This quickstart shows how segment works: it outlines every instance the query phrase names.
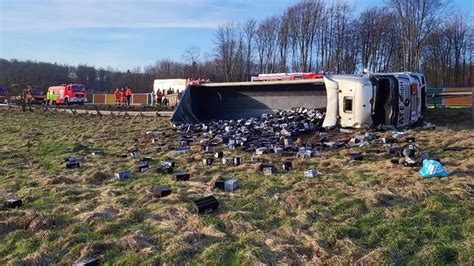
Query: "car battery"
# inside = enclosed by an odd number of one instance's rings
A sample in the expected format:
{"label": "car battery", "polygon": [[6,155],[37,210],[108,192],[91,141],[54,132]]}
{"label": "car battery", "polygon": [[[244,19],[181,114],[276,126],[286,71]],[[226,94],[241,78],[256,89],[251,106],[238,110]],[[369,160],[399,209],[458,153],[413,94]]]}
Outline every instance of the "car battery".
{"label": "car battery", "polygon": [[132,158],[137,158],[139,157],[139,153],[138,149],[134,148],[132,149],[131,150],[130,148],[129,153]]}
{"label": "car battery", "polygon": [[261,155],[265,154],[268,150],[268,148],[266,147],[259,147],[261,148],[257,148],[255,151],[256,155]]}
{"label": "car battery", "polygon": [[214,212],[218,209],[219,204],[218,200],[215,197],[211,196],[207,196],[209,197],[202,198],[195,201],[194,202],[194,209],[196,213],[201,214],[208,214]]}
{"label": "car battery", "polygon": [[291,145],[292,145],[292,139],[290,137],[286,137],[285,139],[284,137],[284,146],[287,147]]}
{"label": "car battery", "polygon": [[351,160],[355,160],[362,161],[363,159],[363,157],[361,153],[356,152],[352,152],[350,153],[349,154],[349,155],[351,159]]}
{"label": "car battery", "polygon": [[151,161],[145,160],[141,160],[138,165],[138,172],[142,172],[141,173],[149,171],[149,162]]}
{"label": "car battery", "polygon": [[224,183],[224,191],[227,192],[232,192],[237,189],[239,188],[240,184],[239,180],[235,179],[226,179]]}
{"label": "car battery", "polygon": [[69,158],[64,159],[66,160],[66,169],[79,168],[81,164],[80,159],[80,158],[71,157]]}
{"label": "car battery", "polygon": [[261,158],[259,155],[252,155],[251,158],[251,162],[255,163],[257,162],[261,162],[262,159]]}
{"label": "car battery", "polygon": [[212,158],[204,158],[202,161],[204,165],[212,165],[214,161],[214,159]]}
{"label": "car battery", "polygon": [[225,135],[223,135],[221,136],[222,142],[223,143],[228,143],[229,141],[229,136]]}
{"label": "car battery", "polygon": [[242,164],[243,160],[242,157],[238,156],[234,157],[233,158],[233,164],[237,166]]}
{"label": "car battery", "polygon": [[214,188],[217,188],[224,191],[225,187],[225,181],[228,179],[220,178],[216,180],[214,184]]}
{"label": "car battery", "polygon": [[131,172],[128,170],[121,170],[119,171],[114,174],[115,178],[119,180],[123,180],[131,178]]}
{"label": "car battery", "polygon": [[382,142],[385,144],[394,144],[398,142],[399,141],[395,138],[385,137],[387,138],[381,138]]}
{"label": "car battery", "polygon": [[96,258],[89,258],[80,261],[73,264],[73,266],[99,266],[100,264],[100,260]]}
{"label": "car battery", "polygon": [[249,142],[245,141],[241,143],[240,148],[242,150],[246,150],[250,148],[251,146]]}
{"label": "car battery", "polygon": [[410,143],[401,148],[400,154],[400,158],[404,156],[409,158],[414,159],[418,158],[420,154],[420,150],[419,149],[415,144],[410,142]]}
{"label": "car battery", "polygon": [[211,140],[209,139],[202,139],[199,143],[201,146],[203,150],[205,146],[207,146],[211,145]]}
{"label": "car battery", "polygon": [[272,175],[276,173],[277,173],[277,168],[274,166],[266,166],[268,167],[264,167],[263,170],[263,174],[266,176]]}
{"label": "car battery", "polygon": [[190,177],[189,173],[183,172],[179,172],[181,173],[176,173],[175,176],[175,180],[178,181],[187,181],[191,178]]}
{"label": "car battery", "polygon": [[145,136],[152,137],[164,137],[165,135],[165,133],[161,131],[147,131],[145,134]]}
{"label": "car battery", "polygon": [[292,162],[290,161],[285,161],[282,166],[283,170],[288,171],[294,170],[293,169]]}
{"label": "car battery", "polygon": [[225,165],[229,165],[233,164],[233,158],[231,157],[223,157],[222,159],[222,163]]}
{"label": "car battery", "polygon": [[266,163],[261,163],[259,166],[259,170],[263,172],[263,169],[267,167],[276,167],[272,164]]}
{"label": "car battery", "polygon": [[172,174],[173,172],[173,168],[169,166],[162,165],[157,168],[157,173],[164,174]]}
{"label": "car battery", "polygon": [[218,159],[222,159],[224,154],[223,151],[219,151],[214,153],[214,158]]}
{"label": "car battery", "polygon": [[317,176],[318,173],[316,169],[308,169],[310,170],[305,170],[304,172],[304,176],[307,177],[313,178]]}
{"label": "car battery", "polygon": [[5,200],[3,204],[5,208],[14,208],[21,207],[22,205],[22,200],[16,198],[13,198]]}
{"label": "car battery", "polygon": [[274,147],[276,148],[273,148],[274,153],[277,155],[282,155],[283,151],[283,148],[279,147]]}
{"label": "car battery", "polygon": [[242,138],[236,138],[235,141],[235,145],[238,145],[236,146],[242,145],[243,141]]}
{"label": "car battery", "polygon": [[175,149],[175,154],[178,155],[184,154],[189,152],[189,148],[187,147],[180,147]]}
{"label": "car battery", "polygon": [[205,146],[204,151],[206,153],[213,153],[214,151],[214,147],[210,146]]}
{"label": "car battery", "polygon": [[158,197],[165,197],[171,194],[171,190],[169,186],[167,185],[160,185],[156,188],[155,193],[155,195]]}
{"label": "car battery", "polygon": [[98,151],[94,151],[92,154],[93,156],[98,157],[105,157],[105,152],[100,150]]}
{"label": "car battery", "polygon": [[297,152],[297,158],[306,159],[314,157],[314,151],[310,150],[301,150]]}
{"label": "car battery", "polygon": [[411,159],[407,158],[403,163],[404,166],[407,167],[415,167],[419,165],[416,161]]}
{"label": "car battery", "polygon": [[162,166],[175,167],[176,165],[175,161],[167,160],[163,161],[161,163]]}

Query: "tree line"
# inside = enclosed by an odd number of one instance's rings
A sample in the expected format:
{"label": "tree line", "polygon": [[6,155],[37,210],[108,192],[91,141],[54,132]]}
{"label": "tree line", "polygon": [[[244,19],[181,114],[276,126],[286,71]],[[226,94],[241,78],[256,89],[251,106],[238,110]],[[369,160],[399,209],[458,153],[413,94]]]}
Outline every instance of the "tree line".
{"label": "tree line", "polygon": [[330,3],[320,0],[304,0],[287,8],[282,14],[269,17],[261,21],[250,19],[242,23],[232,22],[220,25],[215,31],[213,49],[203,54],[198,47],[191,46],[184,51],[182,60],[159,59],[155,64],[122,72],[109,67],[99,68],[85,65],[71,66],[40,62],[0,59],[0,86],[8,87],[12,84],[46,87],[57,84],[75,82],[84,84],[97,92],[110,91],[118,87],[131,86],[136,91],[150,91],[154,79],[167,78],[203,78],[218,82],[225,81],[244,81],[259,73],[294,72],[304,72],[355,73],[365,68],[372,72],[385,72],[412,71],[425,73],[429,86],[473,86],[473,73],[474,31],[470,18],[457,11],[447,2],[440,0],[390,0],[385,5],[369,8],[358,13],[345,2]]}

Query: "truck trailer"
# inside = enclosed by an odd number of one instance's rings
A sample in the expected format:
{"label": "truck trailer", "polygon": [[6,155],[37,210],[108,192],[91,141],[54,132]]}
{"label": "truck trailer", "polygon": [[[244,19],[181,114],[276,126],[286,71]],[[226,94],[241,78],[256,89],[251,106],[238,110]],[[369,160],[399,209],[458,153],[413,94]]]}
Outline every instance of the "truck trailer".
{"label": "truck trailer", "polygon": [[258,76],[259,78],[249,82],[210,83],[198,84],[188,84],[171,119],[173,123],[202,123],[214,120],[243,119],[258,116],[278,110],[285,110],[297,107],[310,108],[325,108],[326,112],[323,127],[330,127],[338,125],[343,127],[362,128],[371,127],[379,125],[392,125],[396,127],[403,127],[416,123],[422,119],[426,107],[425,94],[426,81],[423,74],[406,72],[399,73],[379,73],[359,75],[326,75],[310,73],[295,73],[293,77],[289,77],[293,73],[284,73]]}

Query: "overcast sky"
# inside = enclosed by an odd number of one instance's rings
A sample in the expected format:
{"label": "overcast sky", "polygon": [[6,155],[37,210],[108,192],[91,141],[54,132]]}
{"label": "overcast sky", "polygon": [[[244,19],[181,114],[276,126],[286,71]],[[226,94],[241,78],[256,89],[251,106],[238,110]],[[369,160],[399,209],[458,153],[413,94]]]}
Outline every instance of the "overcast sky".
{"label": "overcast sky", "polygon": [[[183,52],[187,47],[198,46],[203,54],[212,50],[214,33],[216,26],[230,21],[242,22],[249,18],[262,19],[275,14],[282,14],[285,9],[298,1],[292,0],[114,0],[0,0],[0,58],[10,59],[14,58],[24,60],[28,59],[69,64],[86,64],[101,67],[110,66],[123,70],[139,66],[144,66],[165,58],[181,60]],[[384,0],[351,0],[346,2],[351,3],[357,11],[367,7],[384,4]],[[473,15],[473,0],[453,0],[453,6]]]}

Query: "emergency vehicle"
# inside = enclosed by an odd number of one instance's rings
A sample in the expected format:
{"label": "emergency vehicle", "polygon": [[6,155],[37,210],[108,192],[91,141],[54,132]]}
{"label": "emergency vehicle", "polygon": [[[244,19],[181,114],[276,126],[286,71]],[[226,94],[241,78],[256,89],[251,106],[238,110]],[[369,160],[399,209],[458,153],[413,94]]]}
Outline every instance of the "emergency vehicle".
{"label": "emergency vehicle", "polygon": [[40,104],[45,103],[46,99],[46,93],[44,89],[35,87],[30,89],[29,94],[31,97],[31,102],[34,104]]}
{"label": "emergency vehicle", "polygon": [[7,98],[7,89],[2,87],[0,87],[0,103],[6,103],[8,99]]}
{"label": "emergency vehicle", "polygon": [[58,86],[52,86],[48,88],[48,92],[54,92],[56,99],[55,104],[68,104],[72,103],[83,104],[87,102],[88,95],[86,86],[81,84],[63,84]]}

